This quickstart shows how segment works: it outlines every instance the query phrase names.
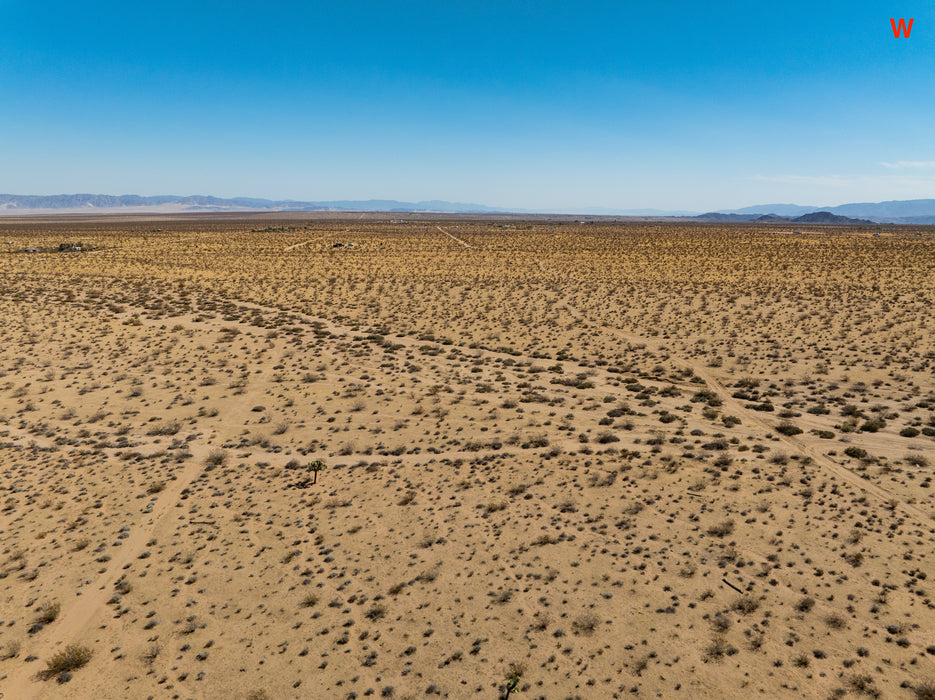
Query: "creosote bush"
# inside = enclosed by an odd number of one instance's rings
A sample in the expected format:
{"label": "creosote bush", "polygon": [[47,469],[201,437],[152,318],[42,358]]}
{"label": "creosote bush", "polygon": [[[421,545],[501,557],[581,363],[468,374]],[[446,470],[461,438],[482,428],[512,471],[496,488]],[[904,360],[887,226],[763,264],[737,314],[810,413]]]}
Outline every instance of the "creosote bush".
{"label": "creosote bush", "polygon": [[87,664],[93,656],[93,652],[91,648],[80,644],[70,644],[63,650],[53,655],[47,663],[47,668],[43,675],[50,677],[63,673],[72,671],[81,668]]}
{"label": "creosote bush", "polygon": [[218,467],[224,465],[227,459],[227,453],[222,449],[216,449],[211,451],[205,461],[205,464],[210,467]]}
{"label": "creosote bush", "polygon": [[867,458],[868,454],[865,449],[854,446],[850,446],[844,450],[844,454],[851,458],[858,459],[863,459]]}
{"label": "creosote bush", "polygon": [[734,531],[734,520],[727,520],[707,528],[707,534],[718,537],[724,537],[730,534]]}

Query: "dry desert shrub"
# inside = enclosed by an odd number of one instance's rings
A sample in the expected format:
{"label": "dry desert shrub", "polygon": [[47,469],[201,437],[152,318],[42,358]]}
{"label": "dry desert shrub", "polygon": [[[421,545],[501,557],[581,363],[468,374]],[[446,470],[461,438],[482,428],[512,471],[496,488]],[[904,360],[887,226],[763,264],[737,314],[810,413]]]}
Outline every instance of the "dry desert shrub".
{"label": "dry desert shrub", "polygon": [[89,662],[93,655],[91,648],[80,644],[70,644],[61,651],[53,655],[47,662],[47,669],[42,673],[46,678],[51,677],[78,669],[84,667]]}
{"label": "dry desert shrub", "polygon": [[810,597],[804,597],[798,601],[795,605],[795,609],[799,612],[804,613],[808,612],[814,607],[815,603],[814,599]]}
{"label": "dry desert shrub", "polygon": [[573,631],[577,634],[586,635],[590,635],[594,633],[601,622],[599,617],[592,613],[586,613],[576,618],[572,624]]}
{"label": "dry desert shrub", "polygon": [[731,605],[731,610],[738,612],[744,615],[750,614],[756,611],[760,605],[760,601],[749,595],[744,595],[734,601]]}
{"label": "dry desert shrub", "polygon": [[724,636],[720,634],[716,634],[713,638],[711,643],[703,650],[703,660],[706,662],[719,662],[726,656],[734,655],[738,650],[729,643]]}
{"label": "dry desert shrub", "polygon": [[205,461],[206,466],[215,467],[223,466],[226,462],[227,458],[227,454],[225,450],[221,449],[214,449],[209,454]]}
{"label": "dry desert shrub", "polygon": [[148,431],[146,435],[153,436],[171,436],[177,434],[181,428],[181,424],[177,421],[169,421],[169,422],[158,424]]}
{"label": "dry desert shrub", "polygon": [[724,537],[733,533],[734,529],[734,520],[727,520],[716,524],[708,528],[707,533],[712,536],[719,537]]}
{"label": "dry desert shrub", "polygon": [[857,674],[848,678],[846,682],[848,689],[856,694],[874,698],[880,697],[880,692],[876,687],[875,682],[872,676],[868,674]]}

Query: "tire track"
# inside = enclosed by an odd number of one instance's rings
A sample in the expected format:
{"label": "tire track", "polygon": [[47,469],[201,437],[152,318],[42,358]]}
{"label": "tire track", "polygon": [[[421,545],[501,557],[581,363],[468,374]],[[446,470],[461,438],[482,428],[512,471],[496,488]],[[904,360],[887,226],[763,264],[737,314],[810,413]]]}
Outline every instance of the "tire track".
{"label": "tire track", "polygon": [[[901,501],[891,492],[880,486],[870,483],[851,469],[832,460],[808,444],[794,437],[778,434],[778,440],[783,444],[810,457],[813,463],[833,473],[849,484],[868,494],[875,496],[889,505],[892,501],[898,501],[895,509],[929,527],[933,525],[933,516],[919,508]],[[601,327],[607,331],[631,344],[643,344],[650,350],[667,353],[671,363],[691,372],[702,379],[710,388],[719,391],[724,407],[729,407],[735,415],[742,416],[747,425],[753,424],[769,433],[776,433],[776,428],[757,413],[749,409],[738,400],[733,398],[727,388],[719,379],[700,364],[672,354],[670,350],[661,348],[659,343],[650,338],[639,336],[611,327]],[[588,326],[593,326],[584,315],[567,300],[562,300],[562,307],[578,322]]]}
{"label": "tire track", "polygon": [[449,237],[464,247],[470,249],[474,247],[461,239],[455,236],[444,229],[440,226],[436,225],[436,229],[442,233]]}

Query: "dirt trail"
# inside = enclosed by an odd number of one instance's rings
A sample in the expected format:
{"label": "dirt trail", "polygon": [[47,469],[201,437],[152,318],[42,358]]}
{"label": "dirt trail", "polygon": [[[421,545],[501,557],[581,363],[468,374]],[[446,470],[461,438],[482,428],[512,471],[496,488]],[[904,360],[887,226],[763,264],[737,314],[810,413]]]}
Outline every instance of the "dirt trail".
{"label": "dirt trail", "polygon": [[[660,346],[659,342],[651,338],[635,335],[622,330],[609,327],[600,327],[631,344],[642,344],[651,350],[668,352],[670,362],[692,372],[705,381],[708,386],[719,393],[725,407],[729,412],[742,418],[746,425],[754,424],[769,433],[775,433],[775,426],[763,418],[760,413],[749,409],[741,402],[733,397],[727,387],[703,365],[671,354],[669,350]],[[815,464],[832,473],[859,489],[888,503],[898,501],[892,492],[869,482],[847,467],[837,463],[803,441],[792,436],[786,436],[779,434],[779,441],[791,449],[810,457]],[[910,504],[899,502],[895,509],[929,527],[933,525],[933,516]],[[575,320],[586,325],[592,325],[581,312],[565,300],[562,305]]]}
{"label": "dirt trail", "polygon": [[[171,239],[158,239],[157,244],[163,244],[167,242],[178,243],[194,240],[202,240],[208,238],[224,235],[225,232],[219,232],[215,233],[206,233],[179,238]],[[87,251],[87,254],[100,254],[129,249],[133,249],[138,250],[146,247],[136,244],[125,245],[110,247]]]}
{"label": "dirt trail", "polygon": [[115,584],[123,574],[125,565],[134,561],[146,546],[158,526],[179,500],[182,491],[190,485],[204,469],[203,463],[212,445],[192,445],[192,457],[188,464],[180,470],[163,491],[153,498],[154,506],[151,512],[141,512],[136,522],[130,524],[130,535],[120,547],[112,547],[108,551],[113,557],[108,563],[107,570],[80,590],[80,594],[63,604],[58,619],[34,637],[24,641],[20,655],[24,658],[29,655],[38,656],[39,662],[18,664],[2,683],[0,696],[24,700],[57,694],[55,681],[42,682],[36,676],[44,668],[44,663],[58,650],[72,643],[81,643],[91,636],[92,626],[97,623],[114,591]]}
{"label": "dirt trail", "polygon": [[[657,340],[629,333],[622,330],[590,323],[583,313],[566,300],[561,305],[577,322],[609,332],[633,345],[641,345],[654,352],[665,352],[672,363],[692,372],[705,381],[710,388],[719,392],[724,405],[733,414],[742,417],[744,423],[756,425],[768,433],[775,433],[775,427],[758,413],[749,409],[741,402],[733,397],[727,387],[702,364],[675,356]],[[888,504],[898,500],[893,493],[864,479],[852,470],[834,461],[796,437],[778,435],[779,441],[786,446],[811,458],[816,465],[835,474],[860,490],[876,497]],[[320,323],[331,332],[347,332],[348,328],[298,312],[270,307],[234,299],[227,301],[262,310],[289,313],[304,319]],[[894,508],[929,528],[933,523],[933,516],[910,504],[899,502]],[[420,341],[404,337],[394,341],[407,346],[418,346]],[[478,351],[479,357],[488,354],[495,356],[502,354],[491,351]],[[572,362],[557,362],[567,372]],[[540,261],[539,268],[545,270]]]}
{"label": "dirt trail", "polygon": [[[234,304],[245,308],[272,313],[287,314],[308,323],[314,324],[333,335],[338,336],[355,333],[350,325],[342,325],[324,318],[291,309],[270,306],[234,298],[220,298],[219,301]],[[549,364],[561,366],[563,371],[573,372],[578,365],[574,360],[551,360],[481,348],[469,348],[463,345],[453,344],[450,348],[461,350],[466,357],[508,357],[517,362],[527,362],[532,364],[549,362]],[[406,347],[417,348],[426,345],[426,341],[414,337],[391,335],[392,342]],[[225,326],[240,327],[256,331],[256,328],[245,323],[225,322]],[[191,323],[189,327],[196,329],[205,329],[205,323],[196,324]],[[180,320],[174,317],[173,321]]]}
{"label": "dirt trail", "polygon": [[[397,455],[368,454],[357,452],[342,456],[351,461],[367,460],[373,462],[423,462],[460,459],[467,460],[500,454],[506,454],[518,447],[506,445],[498,449],[486,448],[478,450],[458,449],[449,449],[435,453],[427,451]],[[291,310],[267,306],[232,298],[225,298],[221,301],[252,309],[289,314],[308,323],[320,324],[320,327],[337,336],[352,332],[351,328],[317,317]],[[257,331],[256,327],[244,322],[211,320],[193,321],[194,315],[190,314],[172,318],[174,322],[187,329],[204,332],[232,327],[244,331]],[[451,345],[466,354],[480,357],[504,357],[534,363],[542,360],[520,355],[511,355],[493,350],[470,349],[465,346]],[[10,426],[0,426],[0,442],[5,431],[12,440],[37,439],[26,431]],[[549,447],[571,452],[576,450],[581,444],[576,440],[568,439],[560,441],[550,441]],[[413,349],[425,345],[425,341],[405,336],[393,336],[393,342]],[[575,372],[575,361],[550,360],[553,364],[561,366],[563,372]],[[158,327],[165,322],[160,319],[139,319],[143,325]],[[340,457],[322,453],[306,455],[310,461],[317,457],[337,460]],[[607,378],[595,376],[596,386],[610,388]],[[380,363],[373,361],[357,364],[376,371]],[[132,318],[134,312],[128,309],[120,317]],[[393,418],[393,414],[388,413],[382,417]]]}
{"label": "dirt trail", "polygon": [[[733,397],[726,386],[702,364],[676,356],[656,339],[637,335],[618,329],[591,323],[579,309],[575,308],[567,299],[562,301],[562,306],[576,322],[609,332],[632,345],[642,345],[655,352],[665,352],[672,363],[692,372],[720,394],[725,408],[735,415],[742,417],[745,424],[753,424],[770,433],[775,433],[775,426],[763,418],[760,413],[749,409],[741,402]],[[791,449],[810,457],[814,463],[868,494],[872,494],[887,503],[898,502],[895,509],[929,527],[933,525],[933,516],[910,504],[899,502],[893,493],[866,480],[849,468],[836,462],[803,441],[792,436],[786,436],[779,434],[779,441]],[[548,272],[541,260],[536,265],[544,272]]]}
{"label": "dirt trail", "polygon": [[[561,305],[576,322],[603,331],[609,332],[632,345],[641,346],[655,352],[664,352],[673,364],[693,373],[705,381],[710,388],[719,392],[725,408],[742,419],[746,425],[755,425],[769,433],[775,433],[775,426],[763,418],[760,413],[749,409],[741,402],[733,397],[727,387],[702,364],[676,356],[658,340],[630,333],[626,331],[592,323],[585,315],[565,299]],[[873,495],[888,504],[898,500],[892,492],[869,482],[847,467],[836,462],[801,440],[790,436],[777,435],[780,442],[789,448],[810,457],[815,464],[832,473],[866,493]],[[292,310],[269,306],[232,298],[222,300],[239,306],[270,312],[286,313],[316,324],[334,334],[344,334],[350,332],[349,328],[325,319]],[[910,504],[899,502],[894,508],[929,528],[933,523],[933,516]],[[416,347],[425,343],[414,338],[394,336],[394,342],[407,346]],[[492,350],[475,350],[477,356],[500,356],[504,354]],[[574,371],[572,361],[557,361],[564,371]],[[536,362],[534,358],[514,355],[514,360]],[[540,260],[537,265],[544,271],[547,271]],[[441,227],[436,227],[450,237]],[[457,241],[468,247],[463,241]]]}
{"label": "dirt trail", "polygon": [[444,229],[440,226],[436,225],[436,229],[452,239],[464,247],[470,249],[474,248],[472,246],[461,239],[455,236]]}

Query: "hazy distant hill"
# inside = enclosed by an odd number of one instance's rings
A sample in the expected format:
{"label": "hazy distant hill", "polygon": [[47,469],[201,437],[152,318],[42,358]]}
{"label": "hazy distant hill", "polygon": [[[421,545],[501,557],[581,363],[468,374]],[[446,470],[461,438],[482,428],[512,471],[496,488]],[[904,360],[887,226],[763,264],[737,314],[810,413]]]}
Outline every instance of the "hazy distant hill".
{"label": "hazy distant hill", "polygon": [[[52,195],[22,195],[0,194],[0,214],[100,212],[148,212],[299,211],[376,211],[401,212],[478,213],[548,213],[541,210],[497,208],[481,204],[433,200],[413,202],[381,199],[318,201],[278,200],[243,197],[225,199],[211,196],[159,196],[76,194]],[[646,209],[621,209],[601,207],[583,207],[572,210],[559,210],[551,213],[568,213],[596,216],[637,216],[641,217],[684,216],[695,215],[697,211]]]}
{"label": "hazy distant hill", "polygon": [[704,221],[721,222],[744,222],[753,221],[760,217],[754,213],[748,214],[729,213],[713,212],[708,212],[691,218]]}
{"label": "hazy distant hill", "polygon": [[839,215],[826,211],[819,211],[792,218],[790,222],[811,223],[840,224],[871,224],[875,222],[864,219],[857,219]]}
{"label": "hazy distant hill", "polygon": [[834,213],[846,216],[869,218],[878,220],[887,219],[912,219],[921,218],[935,219],[935,199],[921,199],[919,200],[889,201],[877,203],[863,203],[845,204],[828,210]]}
{"label": "hazy distant hill", "polygon": [[753,215],[760,215],[769,214],[784,217],[793,217],[820,210],[828,210],[828,207],[810,207],[792,204],[768,204],[745,207],[739,209],[723,210],[725,214]]}
{"label": "hazy distant hill", "polygon": [[41,195],[0,194],[0,214],[107,213],[237,212],[261,211],[367,211],[487,214],[513,213],[517,214],[558,213],[593,216],[660,217],[691,217],[704,221],[795,221],[795,217],[823,212],[849,219],[837,221],[825,218],[825,223],[869,223],[935,224],[935,199],[928,199],[846,204],[834,207],[808,207],[792,204],[770,204],[702,214],[679,210],[639,209],[619,209],[599,207],[559,208],[550,210],[508,209],[477,204],[434,200],[414,202],[381,199],[320,201],[274,200],[247,197],[225,198],[198,195],[186,196],[163,195],[159,196],[85,194]]}
{"label": "hazy distant hill", "polygon": [[779,216],[773,213],[761,215],[711,212],[691,218],[704,221],[717,222],[733,222],[786,223],[846,224],[850,225],[871,224],[876,222],[868,220],[851,218],[834,214],[828,211],[817,211],[794,217]]}
{"label": "hazy distant hill", "polygon": [[160,196],[77,194],[49,195],[22,195],[0,194],[0,214],[9,214],[34,212],[117,211],[187,211],[191,212],[226,211],[376,211],[483,213],[502,212],[506,210],[469,203],[459,203],[435,200],[416,202],[405,202],[394,200],[358,200],[321,201],[271,200],[245,197],[228,199],[209,196]]}
{"label": "hazy distant hill", "polygon": [[732,210],[725,210],[723,214],[746,215],[776,215],[784,217],[798,216],[822,211],[845,217],[866,219],[878,223],[935,224],[935,199],[919,199],[915,200],[898,200],[875,203],[850,203],[832,207],[807,207],[791,204],[772,204],[758,205]]}

